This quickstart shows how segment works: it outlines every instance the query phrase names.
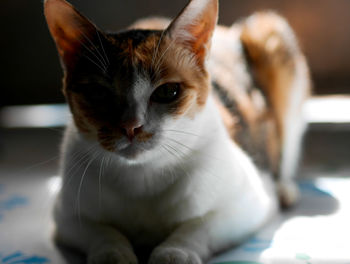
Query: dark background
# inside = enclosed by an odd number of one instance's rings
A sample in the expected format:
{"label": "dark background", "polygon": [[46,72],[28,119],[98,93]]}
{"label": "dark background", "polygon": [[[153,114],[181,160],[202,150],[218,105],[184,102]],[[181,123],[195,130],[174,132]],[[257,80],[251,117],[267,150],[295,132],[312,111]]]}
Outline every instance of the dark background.
{"label": "dark background", "polygon": [[[271,9],[275,10],[286,17],[296,32],[310,65],[315,85],[314,91],[318,94],[335,93],[350,93],[350,0],[220,0],[220,24],[230,25],[238,19],[258,10]],[[52,103],[57,103],[65,101],[60,91],[62,74],[54,44],[49,34],[43,14],[43,0],[1,0],[0,18],[1,36],[0,46],[1,62],[1,105]],[[176,0],[172,1],[158,0],[73,0],[69,1],[93,21],[102,29],[111,30],[120,30],[139,18],[154,15],[161,15],[173,18],[185,4],[187,0]]]}

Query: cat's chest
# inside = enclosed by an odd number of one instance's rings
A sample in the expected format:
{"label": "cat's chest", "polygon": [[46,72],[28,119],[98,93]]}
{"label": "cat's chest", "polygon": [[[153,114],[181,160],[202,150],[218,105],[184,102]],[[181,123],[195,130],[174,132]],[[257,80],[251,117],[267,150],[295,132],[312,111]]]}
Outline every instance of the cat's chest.
{"label": "cat's chest", "polygon": [[105,194],[101,201],[100,218],[109,223],[115,226],[135,244],[140,246],[149,245],[154,245],[165,239],[165,238],[176,226],[176,221],[173,217],[173,213],[178,210],[176,205],[170,205],[166,208],[164,208],[160,197],[156,198],[148,199],[129,198],[129,199],[118,197],[118,195],[114,193],[105,193]]}
{"label": "cat's chest", "polygon": [[113,168],[110,170],[105,170],[105,174],[98,178],[98,165],[95,172],[93,164],[90,171],[91,173],[85,176],[84,188],[81,192],[82,209],[87,217],[96,221],[101,222],[108,223],[116,227],[132,241],[141,245],[150,245],[158,243],[166,237],[175,227],[177,223],[183,215],[183,206],[184,202],[181,195],[173,195],[172,193],[179,194],[173,190],[165,189],[160,192],[162,179],[155,175],[148,175],[136,170],[131,173]]}

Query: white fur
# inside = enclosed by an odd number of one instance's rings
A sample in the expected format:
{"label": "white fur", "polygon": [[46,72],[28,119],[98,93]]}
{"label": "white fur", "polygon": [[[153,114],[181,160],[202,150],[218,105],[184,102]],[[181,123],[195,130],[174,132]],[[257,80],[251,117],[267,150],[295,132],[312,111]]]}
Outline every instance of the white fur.
{"label": "white fur", "polygon": [[[162,264],[171,263],[164,260],[172,256],[176,263],[200,263],[214,252],[244,239],[264,224],[276,209],[275,196],[269,190],[268,183],[263,180],[248,157],[228,136],[212,98],[211,94],[205,107],[194,119],[181,118],[166,125],[164,141],[169,136],[182,143],[172,147],[179,152],[174,156],[158,147],[151,151],[152,162],[137,162],[130,164],[104,151],[94,143],[86,140],[78,134],[73,124],[67,128],[63,149],[64,156],[63,165],[63,186],[57,201],[55,212],[58,239],[89,253],[89,263],[101,263],[109,257],[136,263],[136,259],[129,241],[134,245],[158,245],[152,254],[150,264]],[[172,128],[186,132],[170,134]],[[83,155],[83,160],[77,162]]]}
{"label": "white fur", "polygon": [[299,159],[301,144],[302,136],[305,130],[306,126],[306,122],[302,113],[302,105],[308,93],[310,84],[308,71],[305,60],[300,54],[296,62],[296,73],[294,79],[292,83],[291,94],[287,110],[285,126],[284,130],[286,134],[285,133],[285,138],[283,148],[281,167],[281,174],[284,179],[290,181],[295,175],[297,166]]}
{"label": "white fur", "polygon": [[308,95],[310,85],[308,69],[304,58],[300,54],[296,61],[296,72],[292,84],[290,98],[288,102],[287,111],[284,124],[285,135],[282,147],[282,156],[281,163],[280,178],[277,186],[281,202],[283,205],[288,207],[296,203],[300,196],[298,188],[294,182],[300,158],[303,135],[306,129],[306,121],[301,110],[303,109],[302,105]]}

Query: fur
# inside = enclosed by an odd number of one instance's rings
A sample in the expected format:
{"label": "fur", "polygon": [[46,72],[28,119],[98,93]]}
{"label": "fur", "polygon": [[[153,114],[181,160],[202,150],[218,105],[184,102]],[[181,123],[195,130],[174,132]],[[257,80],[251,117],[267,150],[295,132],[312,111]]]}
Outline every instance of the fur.
{"label": "fur", "polygon": [[[69,104],[73,118],[66,131],[62,149],[62,170],[63,186],[55,203],[56,240],[87,254],[88,263],[138,263],[143,260],[140,253],[149,249],[148,264],[203,264],[212,254],[239,243],[255,232],[271,218],[278,208],[278,195],[283,206],[290,206],[297,200],[297,192],[292,177],[296,170],[304,124],[301,118],[301,106],[309,92],[309,80],[306,62],[298,47],[293,32],[283,18],[271,12],[258,13],[230,27],[216,26],[218,5],[217,0],[192,0],[172,22],[161,18],[144,19],[135,23],[126,31],[110,34],[102,32],[64,0],[45,0],[45,13],[51,33],[57,45],[65,75],[63,91]],[[167,103],[151,99],[162,87],[174,97]]]}

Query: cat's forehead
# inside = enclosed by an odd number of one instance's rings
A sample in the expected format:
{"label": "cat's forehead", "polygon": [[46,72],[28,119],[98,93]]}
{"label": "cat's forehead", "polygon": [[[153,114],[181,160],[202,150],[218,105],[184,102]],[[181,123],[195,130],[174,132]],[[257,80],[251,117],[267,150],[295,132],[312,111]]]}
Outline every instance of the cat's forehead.
{"label": "cat's forehead", "polygon": [[162,31],[158,30],[133,29],[129,30],[127,30],[115,33],[111,33],[107,34],[106,35],[113,39],[117,45],[129,44],[131,43],[133,48],[137,48],[141,45],[143,45],[151,40],[159,40],[160,36],[162,35]]}
{"label": "cat's forehead", "polygon": [[130,69],[134,67],[146,67],[151,65],[154,56],[157,51],[161,42],[162,31],[150,30],[128,30],[120,33],[112,34],[107,35],[112,44],[111,48],[115,54],[114,54],[117,61],[121,65],[127,69]]}
{"label": "cat's forehead", "polygon": [[[159,47],[161,40],[162,31],[150,30],[130,30],[122,32],[103,35],[106,37],[102,40],[102,46],[98,53],[91,55],[87,49],[85,52],[87,56],[82,56],[82,60],[80,61],[76,70],[72,76],[75,83],[85,84],[90,82],[100,84],[103,86],[118,83],[118,86],[123,86],[130,87],[133,83],[138,82],[142,79],[148,78],[150,81],[153,74],[153,70],[156,60],[154,55]],[[103,57],[103,62],[107,62],[108,64],[105,71],[102,70],[89,60],[86,57],[97,56]]]}

